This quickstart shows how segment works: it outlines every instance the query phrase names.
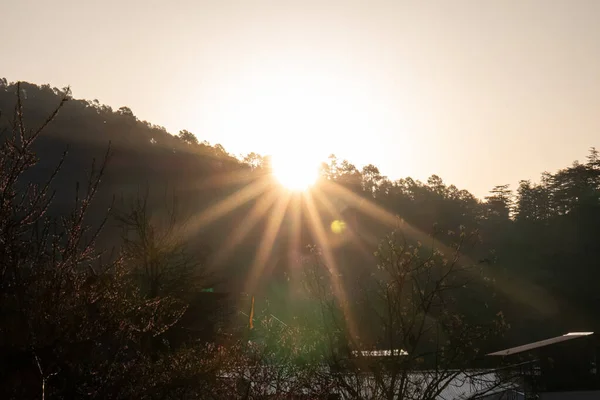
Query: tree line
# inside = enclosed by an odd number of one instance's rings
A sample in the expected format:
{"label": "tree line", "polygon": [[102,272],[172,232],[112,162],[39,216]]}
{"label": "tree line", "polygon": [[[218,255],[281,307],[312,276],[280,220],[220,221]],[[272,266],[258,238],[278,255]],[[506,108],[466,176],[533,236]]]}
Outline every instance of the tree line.
{"label": "tree line", "polygon": [[[219,269],[211,255],[231,238],[232,228],[240,225],[261,200],[255,198],[191,236],[182,229],[181,203],[187,203],[189,216],[201,213],[269,173],[268,158],[255,153],[234,158],[222,146],[201,142],[188,130],[172,136],[163,128],[138,120],[127,106],[116,111],[98,103],[72,99],[69,90],[1,80],[0,85],[2,140],[0,183],[0,217],[2,390],[10,398],[232,398],[262,398],[294,394],[325,398],[333,393],[361,399],[367,391],[377,398],[435,398],[457,371],[462,373],[481,359],[487,346],[518,343],[578,329],[593,330],[598,321],[595,287],[600,184],[598,152],[592,148],[586,161],[542,176],[538,184],[523,180],[514,192],[506,185],[495,186],[483,200],[434,176],[423,182],[409,178],[390,180],[372,164],[361,168],[332,156],[323,164],[316,188],[328,194],[317,206],[322,224],[327,227],[335,219],[343,220],[355,238],[340,242],[330,259],[315,247],[300,254],[301,273],[289,284],[293,272],[286,255],[289,237],[274,243],[269,261],[273,272],[262,277],[265,289],[257,293],[256,328],[250,330],[238,298],[206,290],[218,286],[233,294],[246,279],[262,236],[250,234],[233,249]],[[355,351],[367,348],[403,349],[389,361],[355,356]],[[317,241],[307,210],[301,217],[300,249]],[[442,372],[434,378],[411,374],[425,365]],[[389,236],[390,224],[373,215],[399,216],[397,229]],[[158,194],[164,182],[173,185],[170,205]],[[367,253],[355,258],[356,241],[364,244]],[[375,380],[363,381],[360,369],[371,371]],[[258,221],[253,232],[265,232],[268,222]],[[279,305],[279,300],[293,296],[294,301]],[[283,376],[274,366],[286,365]],[[294,216],[285,214],[283,226]]]}

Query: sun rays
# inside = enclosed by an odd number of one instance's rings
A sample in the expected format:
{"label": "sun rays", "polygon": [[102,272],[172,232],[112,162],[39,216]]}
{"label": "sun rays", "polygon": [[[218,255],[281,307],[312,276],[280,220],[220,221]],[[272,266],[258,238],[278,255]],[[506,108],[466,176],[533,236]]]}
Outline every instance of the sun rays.
{"label": "sun rays", "polygon": [[265,178],[261,178],[246,185],[246,186],[225,198],[189,220],[185,225],[187,235],[193,234],[206,226],[231,212],[262,194],[272,182]]}
{"label": "sun rays", "polygon": [[[353,336],[358,336],[355,322],[350,310],[347,292],[343,282],[340,267],[332,250],[341,244],[348,242],[365,254],[369,253],[352,229],[336,232],[332,231],[330,226],[333,221],[342,221],[343,217],[340,209],[330,200],[331,195],[342,196],[347,204],[356,203],[356,199],[337,187],[337,184],[327,182],[310,187],[305,186],[317,179],[309,173],[306,181],[301,174],[289,175],[290,180],[298,178],[299,182],[289,182],[283,187],[282,177],[275,174],[258,176],[249,180],[247,176],[237,173],[222,178],[223,185],[235,185],[241,188],[192,218],[186,223],[187,233],[191,235],[226,217],[241,207],[250,205],[250,209],[236,225],[231,227],[229,239],[220,245],[212,259],[211,265],[218,268],[223,265],[244,241],[258,233],[260,236],[259,243],[245,273],[243,287],[243,293],[254,294],[259,286],[268,265],[272,265],[275,258],[284,260],[289,265],[298,264],[296,259],[302,252],[302,231],[309,233],[320,249],[323,256],[324,266],[328,269],[333,293],[343,307],[344,317]],[[275,254],[282,249],[277,243],[278,235],[289,238],[284,254]],[[211,188],[218,184],[217,180],[198,184],[199,188]],[[282,228],[285,220],[288,227],[287,231]],[[292,269],[292,276],[298,276]]]}
{"label": "sun rays", "polygon": [[245,292],[252,293],[258,280],[261,276],[263,270],[269,258],[272,254],[273,245],[274,243],[286,211],[289,200],[289,195],[282,195],[274,206],[268,220],[267,226],[263,235],[258,249],[253,262],[250,268],[246,283]]}
{"label": "sun rays", "polygon": [[[309,234],[312,242],[317,244],[329,277],[332,291],[342,307],[348,328],[354,337],[359,336],[357,323],[352,315],[348,293],[349,288],[345,286],[343,278],[343,261],[336,256],[337,249],[352,249],[359,252],[367,261],[372,255],[372,246],[378,243],[378,236],[344,219],[342,204],[352,209],[363,218],[387,229],[401,228],[406,237],[426,243],[430,242],[431,236],[423,232],[371,201],[332,181],[321,179],[314,185],[299,191],[283,188],[280,179],[270,174],[235,173],[198,184],[196,188],[211,189],[220,186],[234,186],[238,189],[217,203],[209,206],[186,222],[186,233],[191,236],[244,207],[249,207],[241,219],[230,229],[228,239],[217,248],[210,264],[216,268],[224,267],[242,244],[250,238],[257,238],[258,245],[247,261],[247,265],[241,277],[243,292],[254,296],[268,271],[277,263],[284,262],[290,269],[290,276],[299,277],[293,266],[298,264],[297,260],[304,250],[301,245],[306,242],[305,234]],[[498,291],[539,312],[551,313],[554,302],[543,289],[524,281],[514,281],[491,270],[494,285]],[[441,252],[450,254],[453,249],[437,241],[436,246]],[[341,228],[332,230],[334,220]],[[466,256],[465,263],[473,263]]]}
{"label": "sun rays", "polygon": [[349,304],[343,284],[341,280],[341,275],[335,259],[333,255],[318,212],[313,200],[310,192],[306,194],[307,204],[307,208],[311,222],[309,226],[314,233],[318,244],[322,251],[326,267],[329,268],[333,292],[340,304],[350,333],[354,340],[357,336],[357,330],[354,319],[351,314]]}
{"label": "sun rays", "polygon": [[222,245],[216,254],[212,263],[218,265],[227,258],[230,252],[234,251],[236,247],[246,238],[249,233],[266,213],[267,213],[276,199],[276,192],[272,191],[259,198],[251,210],[241,223],[240,225],[236,226],[233,230],[229,240]]}

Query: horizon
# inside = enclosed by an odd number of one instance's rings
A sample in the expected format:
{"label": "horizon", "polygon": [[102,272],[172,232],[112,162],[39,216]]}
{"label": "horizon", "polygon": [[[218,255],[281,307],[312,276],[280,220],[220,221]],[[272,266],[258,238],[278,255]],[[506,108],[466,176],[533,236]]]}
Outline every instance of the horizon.
{"label": "horizon", "polygon": [[[444,183],[449,186],[454,185],[459,190],[466,190],[473,195],[480,201],[484,201],[486,196],[490,195],[492,189],[497,186],[504,186],[492,184],[489,191],[480,194],[476,193],[468,188],[458,186],[453,183],[446,180],[439,174],[434,173],[424,178],[417,178],[410,176],[405,176],[391,177],[384,172],[380,170],[383,176],[393,181],[410,178],[425,184],[429,178],[434,175],[442,179]],[[546,169],[538,174],[540,175],[532,179],[527,179],[533,184],[537,184],[541,183],[541,175],[547,172],[553,174],[575,163],[582,163],[582,160],[588,157],[591,150],[596,150],[596,146],[591,146],[586,149],[587,155],[573,160],[567,166],[563,165],[553,170]],[[351,160],[343,159],[333,152],[328,155],[318,158],[311,157],[311,161],[315,162],[320,165],[327,164],[330,156],[335,156],[340,161],[347,161],[359,168],[359,171],[363,166],[371,164],[379,168],[379,165],[373,163],[359,164],[355,163]],[[224,150],[231,156],[244,163],[243,158],[251,153],[264,157],[276,157],[277,161],[282,161],[281,154],[260,153],[252,150],[246,153],[240,153],[236,154],[231,152],[224,146]],[[297,155],[292,155],[289,160],[285,160],[283,167],[283,175],[290,175],[291,169],[291,164],[299,159]],[[312,176],[308,182],[301,182],[298,188],[306,188],[311,185],[316,178],[313,170],[303,171],[302,175]],[[136,115],[134,110],[131,110],[138,122],[146,122],[166,129],[166,133],[177,138],[177,133],[170,131],[165,127],[152,121],[143,120]],[[67,86],[61,88],[57,86],[46,83],[42,83],[14,80],[16,81],[7,80],[8,84],[15,84],[18,82],[32,84],[40,87],[43,85],[50,85],[51,87],[64,90]],[[516,194],[519,182],[526,179],[521,179],[514,184],[512,183],[507,184],[509,190]],[[113,112],[117,111],[118,107],[100,102],[99,106],[108,106],[112,108]],[[287,187],[287,184],[281,181],[280,175],[276,170],[274,178]],[[76,97],[71,94],[73,100],[79,100],[92,101],[89,99]],[[207,141],[210,146],[223,145],[216,142],[211,143]],[[292,190],[296,190],[296,183],[291,183]],[[199,142],[202,142],[204,139],[195,135]],[[306,177],[301,176],[300,180],[306,180]],[[296,173],[292,177],[297,179]],[[69,87],[70,94],[73,88]],[[131,108],[125,105],[124,107]]]}
{"label": "horizon", "polygon": [[176,4],[104,1],[101,6],[62,0],[51,5],[22,0],[9,7],[0,31],[4,37],[17,37],[0,45],[7,57],[1,73],[9,80],[71,87],[76,98],[95,99],[116,109],[129,106],[137,117],[165,127],[172,135],[185,128],[202,140],[221,144],[234,155],[257,152],[281,157],[299,148],[321,160],[332,153],[361,167],[371,163],[392,180],[409,177],[423,181],[433,174],[482,199],[496,185],[509,184],[514,191],[521,180],[539,181],[542,171],[555,171],[585,157],[588,149],[594,146],[600,123],[595,114],[600,105],[600,29],[593,16],[600,14],[600,2],[539,1],[490,3],[470,2],[416,4],[382,1],[368,5],[356,2],[305,2],[301,7],[290,2],[220,3],[181,1]]}

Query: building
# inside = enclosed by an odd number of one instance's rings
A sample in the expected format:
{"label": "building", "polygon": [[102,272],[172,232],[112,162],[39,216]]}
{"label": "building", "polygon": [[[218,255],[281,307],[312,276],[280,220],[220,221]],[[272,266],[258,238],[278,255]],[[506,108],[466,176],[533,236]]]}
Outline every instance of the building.
{"label": "building", "polygon": [[491,357],[497,357],[513,366],[513,370],[518,373],[526,398],[537,398],[541,400],[552,400],[556,399],[575,400],[600,399],[600,375],[597,368],[597,361],[600,354],[600,343],[597,336],[592,332],[572,332],[563,335],[503,350],[487,354]]}

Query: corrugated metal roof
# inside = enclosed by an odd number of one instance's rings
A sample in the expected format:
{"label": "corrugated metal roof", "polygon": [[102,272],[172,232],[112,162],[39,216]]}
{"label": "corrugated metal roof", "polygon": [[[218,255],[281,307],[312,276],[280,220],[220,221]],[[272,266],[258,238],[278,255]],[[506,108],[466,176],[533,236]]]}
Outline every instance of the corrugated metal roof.
{"label": "corrugated metal roof", "polygon": [[575,339],[591,335],[594,333],[592,332],[572,332],[560,336],[531,343],[507,349],[495,352],[488,354],[490,356],[505,356],[519,353],[554,344],[569,340]]}

